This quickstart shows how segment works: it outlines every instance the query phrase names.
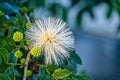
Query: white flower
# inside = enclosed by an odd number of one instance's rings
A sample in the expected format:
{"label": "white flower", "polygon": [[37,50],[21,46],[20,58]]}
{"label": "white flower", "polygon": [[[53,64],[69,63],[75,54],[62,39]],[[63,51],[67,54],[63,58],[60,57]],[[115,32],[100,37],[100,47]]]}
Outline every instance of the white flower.
{"label": "white flower", "polygon": [[69,27],[67,27],[66,23],[59,19],[55,18],[45,18],[47,19],[43,19],[35,20],[35,23],[32,24],[30,28],[26,33],[26,36],[28,40],[29,38],[32,42],[29,48],[31,49],[32,47],[37,46],[43,51],[45,56],[45,60],[46,64],[52,64],[54,62],[55,64],[59,64],[60,60],[60,58],[64,59],[69,57],[69,50],[73,49],[74,47],[74,38],[72,34],[72,32],[71,32]]}

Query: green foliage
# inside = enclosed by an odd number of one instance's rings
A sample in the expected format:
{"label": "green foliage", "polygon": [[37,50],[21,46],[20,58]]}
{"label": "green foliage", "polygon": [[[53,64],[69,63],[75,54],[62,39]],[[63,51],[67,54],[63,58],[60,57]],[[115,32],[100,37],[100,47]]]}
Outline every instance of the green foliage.
{"label": "green foliage", "polygon": [[16,80],[15,72],[14,67],[15,66],[11,66],[8,71],[8,76],[9,76],[11,80]]}
{"label": "green foliage", "polygon": [[4,74],[0,74],[0,80],[10,80],[9,76],[8,76]]}
{"label": "green foliage", "polygon": [[66,78],[68,79],[64,79],[67,80],[78,80],[74,78]]}
{"label": "green foliage", "polygon": [[72,73],[66,69],[63,69],[59,68],[55,70],[52,75],[56,78],[54,79],[62,79],[70,75]]}
{"label": "green foliage", "polygon": [[52,73],[48,73],[50,72],[46,70],[45,67],[41,67],[43,66],[39,67],[39,80],[54,80],[51,74]]}
{"label": "green foliage", "polygon": [[4,64],[5,63],[8,63],[10,59],[10,55],[8,51],[4,48],[0,48],[0,55],[3,59]]}
{"label": "green foliage", "polygon": [[70,54],[70,58],[75,62],[81,65],[82,65],[82,62],[81,58],[77,55],[75,51],[72,51]]}
{"label": "green foliage", "polygon": [[4,73],[7,72],[10,67],[10,65],[3,63],[1,64],[0,65],[0,73]]}
{"label": "green foliage", "polygon": [[47,71],[49,71],[50,72],[55,70],[57,66],[58,65],[52,64],[51,65],[47,65],[46,67]]}

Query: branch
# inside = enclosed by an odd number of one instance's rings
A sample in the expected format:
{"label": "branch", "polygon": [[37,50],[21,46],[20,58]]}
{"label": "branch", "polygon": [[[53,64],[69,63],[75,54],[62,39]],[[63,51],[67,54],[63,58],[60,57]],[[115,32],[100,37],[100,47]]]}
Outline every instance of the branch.
{"label": "branch", "polygon": [[[23,80],[26,80],[26,72],[28,69],[28,64],[30,60],[30,52],[28,52],[26,59],[24,70]],[[30,20],[28,16],[26,15],[28,14],[24,14],[24,15],[26,19],[26,21],[30,23]]]}
{"label": "branch", "polygon": [[26,21],[30,23],[30,20],[27,14],[24,14],[24,15],[26,19]]}
{"label": "branch", "polygon": [[26,60],[24,69],[24,73],[23,80],[26,80],[26,72],[28,69],[28,64],[30,60],[30,52],[28,52]]}

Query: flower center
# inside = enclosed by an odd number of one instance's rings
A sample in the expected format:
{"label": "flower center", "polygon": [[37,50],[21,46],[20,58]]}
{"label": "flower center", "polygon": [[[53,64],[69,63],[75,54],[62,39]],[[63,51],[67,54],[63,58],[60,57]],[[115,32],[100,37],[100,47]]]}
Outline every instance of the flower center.
{"label": "flower center", "polygon": [[42,35],[41,38],[45,41],[51,43],[55,42],[55,40],[51,33],[46,33]]}

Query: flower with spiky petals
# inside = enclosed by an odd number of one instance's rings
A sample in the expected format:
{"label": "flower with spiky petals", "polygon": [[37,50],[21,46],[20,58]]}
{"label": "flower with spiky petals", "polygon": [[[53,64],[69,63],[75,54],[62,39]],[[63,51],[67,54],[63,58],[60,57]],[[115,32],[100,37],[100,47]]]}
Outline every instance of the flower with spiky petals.
{"label": "flower with spiky petals", "polygon": [[49,17],[51,18],[39,19],[34,21],[36,22],[32,24],[31,25],[30,29],[26,32],[26,38],[31,40],[32,42],[30,46],[29,47],[30,49],[35,46],[37,46],[41,49],[45,56],[45,60],[46,64],[53,64],[51,63],[59,64],[62,59],[69,58],[69,51],[73,49],[74,47],[74,37],[71,30],[70,29],[65,22],[64,23],[61,19],[53,18]]}

